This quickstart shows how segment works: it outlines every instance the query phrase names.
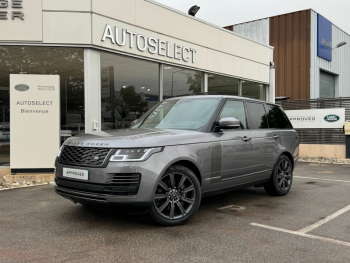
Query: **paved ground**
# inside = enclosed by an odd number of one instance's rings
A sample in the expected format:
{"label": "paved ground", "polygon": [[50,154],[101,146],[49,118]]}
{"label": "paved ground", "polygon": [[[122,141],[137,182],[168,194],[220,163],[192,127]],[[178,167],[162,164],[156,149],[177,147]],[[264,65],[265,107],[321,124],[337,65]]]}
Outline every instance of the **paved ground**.
{"label": "paved ground", "polygon": [[[262,189],[252,188],[203,199],[200,209],[194,219],[184,226],[170,228],[160,227],[147,217],[128,217],[109,212],[90,211],[56,195],[52,186],[45,186],[14,190],[0,191],[0,262],[220,262],[350,262],[350,165],[323,165],[299,163],[294,175],[292,191],[286,197],[268,197]],[[243,206],[245,210],[238,211],[227,209],[217,209],[231,205]],[[305,233],[298,231],[318,222],[319,226]]]}

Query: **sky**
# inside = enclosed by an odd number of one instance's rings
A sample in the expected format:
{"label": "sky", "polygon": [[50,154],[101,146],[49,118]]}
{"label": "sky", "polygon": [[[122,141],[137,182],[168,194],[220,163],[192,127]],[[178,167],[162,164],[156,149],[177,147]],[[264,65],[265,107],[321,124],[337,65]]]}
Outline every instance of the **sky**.
{"label": "sky", "polygon": [[196,17],[222,27],[272,16],[307,9],[312,9],[319,13],[341,29],[350,34],[350,0],[155,0],[155,1],[171,7],[178,10],[186,13],[191,6],[196,5],[200,6],[201,8],[197,14]]}

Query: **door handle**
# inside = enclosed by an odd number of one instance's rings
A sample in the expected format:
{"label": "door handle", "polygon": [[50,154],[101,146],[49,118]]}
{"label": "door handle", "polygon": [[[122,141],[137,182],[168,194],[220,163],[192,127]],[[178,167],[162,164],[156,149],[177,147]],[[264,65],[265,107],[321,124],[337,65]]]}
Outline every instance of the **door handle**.
{"label": "door handle", "polygon": [[275,134],[273,137],[274,139],[278,139],[279,137],[279,136]]}
{"label": "door handle", "polygon": [[251,140],[251,138],[244,136],[242,140],[242,141],[247,142]]}

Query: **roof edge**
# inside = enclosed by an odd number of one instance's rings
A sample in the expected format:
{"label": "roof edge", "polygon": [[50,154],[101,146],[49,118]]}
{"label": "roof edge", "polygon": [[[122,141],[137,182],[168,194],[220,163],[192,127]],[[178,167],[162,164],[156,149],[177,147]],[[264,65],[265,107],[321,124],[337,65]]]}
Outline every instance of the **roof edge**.
{"label": "roof edge", "polygon": [[231,25],[225,26],[227,27],[240,25],[249,23],[258,21],[262,20],[276,17],[286,15],[300,12],[305,11],[313,11],[317,13],[316,11],[311,8],[307,8],[309,9],[304,9],[295,11],[282,14],[266,17],[262,18],[249,21],[244,22]]}
{"label": "roof edge", "polygon": [[196,21],[207,25],[225,32],[239,37],[255,43],[269,48],[271,49],[275,48],[274,47],[255,41],[249,38],[243,36],[227,29],[211,23],[206,21],[202,19],[197,18],[189,15],[188,14],[173,8],[160,3],[153,0],[143,0],[145,1],[163,8],[168,9],[168,10],[184,16],[189,19],[191,19],[196,20]]}

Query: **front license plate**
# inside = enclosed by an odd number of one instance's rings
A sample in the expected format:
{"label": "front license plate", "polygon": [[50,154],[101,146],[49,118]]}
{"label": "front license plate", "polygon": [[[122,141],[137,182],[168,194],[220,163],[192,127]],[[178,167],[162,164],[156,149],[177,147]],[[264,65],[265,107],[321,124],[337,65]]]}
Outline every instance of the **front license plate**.
{"label": "front license plate", "polygon": [[66,177],[77,179],[86,180],[88,180],[89,171],[85,170],[72,169],[68,168],[63,168],[63,176]]}

